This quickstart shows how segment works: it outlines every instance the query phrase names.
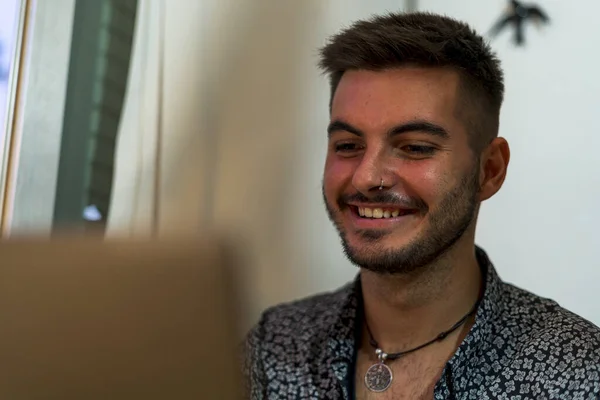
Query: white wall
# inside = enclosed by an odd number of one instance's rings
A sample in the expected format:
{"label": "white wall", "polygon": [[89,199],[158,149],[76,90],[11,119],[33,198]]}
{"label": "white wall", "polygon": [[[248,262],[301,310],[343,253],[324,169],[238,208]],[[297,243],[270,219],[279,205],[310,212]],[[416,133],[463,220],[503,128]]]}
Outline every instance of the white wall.
{"label": "white wall", "polygon": [[[600,74],[600,26],[596,20],[600,7],[600,3],[594,0],[571,2],[560,0],[536,0],[549,14],[553,24],[541,32],[531,26],[526,35],[527,48],[514,48],[508,31],[491,43],[504,64],[507,91],[501,118],[501,133],[511,144],[512,157],[506,182],[500,193],[482,207],[477,242],[488,250],[501,276],[506,280],[544,296],[553,298],[564,306],[600,325],[600,299],[597,295],[600,278],[600,160],[596,155],[600,144]],[[466,21],[485,34],[500,15],[507,2],[503,0],[420,0],[419,9],[443,13]]]}

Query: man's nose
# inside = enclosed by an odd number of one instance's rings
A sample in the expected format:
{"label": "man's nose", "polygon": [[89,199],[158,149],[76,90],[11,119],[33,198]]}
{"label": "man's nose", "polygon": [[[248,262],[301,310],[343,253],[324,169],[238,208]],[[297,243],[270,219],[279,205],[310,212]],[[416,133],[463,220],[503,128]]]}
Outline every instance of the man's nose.
{"label": "man's nose", "polygon": [[387,189],[395,185],[395,174],[392,173],[390,166],[390,161],[386,154],[382,149],[377,151],[369,151],[365,152],[357,168],[354,173],[352,180],[352,184],[356,190],[366,195],[373,191]]}

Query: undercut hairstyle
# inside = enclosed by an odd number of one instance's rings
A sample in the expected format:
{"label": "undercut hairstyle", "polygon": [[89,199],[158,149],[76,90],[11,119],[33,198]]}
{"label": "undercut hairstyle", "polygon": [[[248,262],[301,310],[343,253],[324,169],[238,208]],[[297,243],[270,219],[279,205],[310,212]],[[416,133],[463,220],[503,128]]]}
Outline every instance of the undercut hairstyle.
{"label": "undercut hairstyle", "polygon": [[459,96],[460,101],[457,105],[457,115],[465,122],[472,150],[477,154],[487,146],[498,135],[500,110],[504,95],[504,79],[499,60],[486,41],[467,24],[445,16],[422,12],[415,13],[390,13],[355,22],[350,27],[331,37],[320,51],[319,66],[329,77],[331,87],[330,110],[337,87],[345,72],[351,70],[363,70],[376,71],[413,66],[451,68],[457,71],[460,77]]}

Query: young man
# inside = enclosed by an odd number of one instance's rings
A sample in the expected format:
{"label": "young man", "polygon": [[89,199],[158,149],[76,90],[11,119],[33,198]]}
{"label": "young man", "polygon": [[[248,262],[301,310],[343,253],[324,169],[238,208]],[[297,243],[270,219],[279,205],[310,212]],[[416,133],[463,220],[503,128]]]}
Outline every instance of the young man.
{"label": "young man", "polygon": [[499,114],[505,88],[499,61],[481,37],[463,23],[436,14],[388,14],[362,21],[333,37],[322,50],[321,67],[329,74],[332,90],[328,133],[329,143],[322,190],[329,216],[339,231],[346,254],[361,269],[356,281],[337,291],[267,310],[247,338],[246,368],[251,399],[597,399],[600,395],[600,329],[556,304],[501,281],[485,252],[473,244],[480,203],[493,196],[503,185],[510,156],[508,142],[498,136]]}

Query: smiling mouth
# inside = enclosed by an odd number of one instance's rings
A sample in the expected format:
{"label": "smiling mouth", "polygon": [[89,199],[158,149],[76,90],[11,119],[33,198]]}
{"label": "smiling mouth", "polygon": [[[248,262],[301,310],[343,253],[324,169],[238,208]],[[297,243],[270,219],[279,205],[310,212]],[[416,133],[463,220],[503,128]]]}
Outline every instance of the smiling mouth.
{"label": "smiling mouth", "polygon": [[353,212],[362,218],[367,219],[388,219],[400,217],[408,215],[414,214],[418,211],[413,209],[389,208],[375,208],[363,207],[351,206]]}

